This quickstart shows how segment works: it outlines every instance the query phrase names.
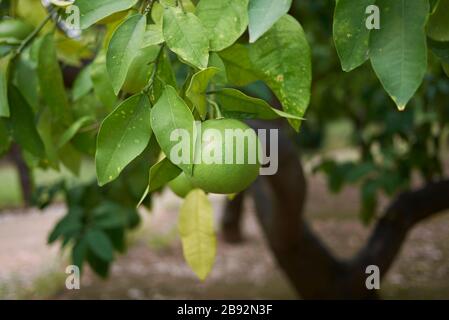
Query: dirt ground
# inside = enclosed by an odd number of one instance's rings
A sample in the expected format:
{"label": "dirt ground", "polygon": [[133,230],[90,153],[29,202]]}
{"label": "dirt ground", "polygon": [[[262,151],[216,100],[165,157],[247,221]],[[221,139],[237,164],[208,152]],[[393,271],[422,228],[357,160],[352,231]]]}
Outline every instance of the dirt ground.
{"label": "dirt ground", "polygon": [[[167,191],[157,202],[152,213],[142,213],[145,219],[141,229],[130,237],[130,247],[127,254],[118,257],[108,280],[101,280],[88,270],[83,275],[80,290],[70,291],[64,288],[66,263],[57,247],[47,247],[45,243],[46,234],[65,209],[59,205],[43,213],[34,211],[30,214],[8,213],[0,216],[0,298],[14,298],[91,299],[95,298],[130,299],[291,299],[298,298],[287,282],[271,256],[255,220],[251,201],[247,201],[244,230],[246,240],[242,245],[234,246],[219,241],[215,266],[209,278],[203,283],[196,279],[183,260],[180,243],[177,236],[176,225],[177,211],[181,202]],[[382,285],[382,297],[387,298],[406,298],[449,299],[449,215],[443,215],[427,221],[412,231],[398,259]],[[350,256],[364,243],[370,231],[357,221],[358,194],[356,189],[347,189],[338,196],[330,195],[321,176],[310,180],[307,214],[314,228],[328,245],[341,257]],[[223,198],[213,197],[218,224]]]}

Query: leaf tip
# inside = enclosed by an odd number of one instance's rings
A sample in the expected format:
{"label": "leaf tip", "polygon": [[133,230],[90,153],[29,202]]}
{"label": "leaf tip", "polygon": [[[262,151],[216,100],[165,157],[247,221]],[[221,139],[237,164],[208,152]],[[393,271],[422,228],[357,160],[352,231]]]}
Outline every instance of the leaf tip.
{"label": "leaf tip", "polygon": [[405,110],[406,104],[398,104],[397,106],[398,110],[402,112],[403,111]]}

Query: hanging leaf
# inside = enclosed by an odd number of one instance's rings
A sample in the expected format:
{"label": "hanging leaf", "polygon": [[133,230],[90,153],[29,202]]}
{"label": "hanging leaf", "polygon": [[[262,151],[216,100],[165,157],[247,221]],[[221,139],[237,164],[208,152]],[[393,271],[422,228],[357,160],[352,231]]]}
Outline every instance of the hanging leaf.
{"label": "hanging leaf", "polygon": [[213,92],[220,106],[223,116],[238,119],[252,119],[271,120],[283,117],[288,119],[303,120],[302,118],[289,114],[271,107],[266,101],[246,95],[240,91],[235,89],[224,88]]}
{"label": "hanging leaf", "polygon": [[80,269],[80,273],[82,271],[83,263],[87,254],[87,249],[88,247],[86,237],[82,237],[76,242],[72,251],[72,263]]}
{"label": "hanging leaf", "polygon": [[59,150],[58,154],[59,158],[64,166],[72,173],[76,176],[79,176],[81,168],[82,160],[82,154],[76,149],[75,149],[71,143],[67,143]]}
{"label": "hanging leaf", "polygon": [[51,111],[46,107],[39,116],[39,120],[37,124],[37,130],[41,138],[44,145],[45,151],[45,157],[41,159],[41,164],[45,167],[51,166],[50,167],[57,171],[60,169],[59,162],[58,151],[58,147],[56,143],[56,139],[57,135],[56,128],[60,125],[52,121],[52,116]]}
{"label": "hanging leaf", "polygon": [[206,29],[210,40],[210,49],[213,51],[220,51],[232,45],[245,31],[248,25],[248,15],[247,10],[248,4],[248,0],[222,0],[218,1],[214,0],[201,0],[196,9],[196,14],[199,18]]}
{"label": "hanging leaf", "polygon": [[283,16],[287,14],[291,6],[292,0],[279,0],[275,1],[271,0],[249,0],[249,25],[250,43],[254,43],[256,41],[266,32]]}
{"label": "hanging leaf", "polygon": [[86,95],[93,89],[93,85],[91,77],[91,68],[92,67],[88,66],[81,70],[81,71],[75,81],[73,86],[72,95],[73,101],[76,101],[80,99]]}
{"label": "hanging leaf", "polygon": [[[250,47],[249,53],[252,64],[255,69],[281,102],[285,112],[298,117],[303,117],[310,101],[312,73],[311,68],[311,52],[303,30],[301,26],[293,17],[286,15],[279,20],[268,32]],[[300,120],[289,119],[290,123],[295,130],[299,130],[300,124]]]}
{"label": "hanging leaf", "polygon": [[434,40],[439,41],[449,41],[449,0],[439,0],[439,2],[434,13],[430,17],[427,26],[427,32],[428,36]]}
{"label": "hanging leaf", "polygon": [[106,66],[105,57],[104,55],[99,55],[91,66],[90,71],[95,94],[97,97],[106,108],[107,109],[112,110],[115,106],[117,102],[117,98],[114,92],[108,73]]}
{"label": "hanging leaf", "polygon": [[13,79],[13,83],[16,88],[18,88],[22,95],[35,112],[38,109],[39,101],[39,82],[36,65],[34,61],[32,61],[30,57],[23,53],[19,58],[15,60],[15,63]]}
{"label": "hanging leaf", "polygon": [[164,38],[169,48],[179,56],[184,61],[200,69],[204,69],[207,67],[209,55],[209,46],[208,35],[201,22],[198,17],[191,13],[183,13],[181,9],[177,8],[169,7],[165,9],[163,19],[163,32]]}
{"label": "hanging leaf", "polygon": [[144,36],[142,47],[143,48],[160,44],[164,42],[163,34],[162,33],[162,29],[161,25],[151,24],[147,26]]}
{"label": "hanging leaf", "polygon": [[193,75],[191,79],[190,84],[186,92],[186,95],[194,105],[202,119],[204,120],[206,116],[207,112],[207,101],[206,92],[210,82],[214,75],[218,73],[219,69],[212,67],[201,71]]}
{"label": "hanging leaf", "polygon": [[427,66],[427,51],[425,29],[429,8],[428,0],[399,0],[395,1],[385,0],[378,0],[376,3],[379,7],[382,14],[382,27],[378,30],[372,30],[371,35],[370,52],[372,64],[375,71],[383,86],[401,111],[403,110],[420,85],[426,72]]}
{"label": "hanging leaf", "polygon": [[14,86],[10,86],[8,90],[8,95],[10,103],[15,107],[11,108],[10,117],[10,123],[14,140],[25,150],[37,158],[43,158],[45,155],[45,151],[43,143],[38,132],[37,132],[34,115],[32,110],[20,93]]}
{"label": "hanging leaf", "polygon": [[109,262],[113,260],[113,248],[112,244],[110,240],[107,236],[103,230],[92,228],[87,231],[85,236],[86,238],[87,244],[90,250],[99,258],[106,262]]}
{"label": "hanging leaf", "polygon": [[209,67],[213,67],[218,69],[218,71],[215,75],[214,77],[214,81],[217,86],[223,86],[229,83],[227,78],[226,71],[226,67],[223,61],[217,53],[213,52],[210,56],[209,63]]}
{"label": "hanging leaf", "polygon": [[434,54],[445,63],[449,63],[449,42],[441,42],[435,41],[429,38],[428,41],[428,45]]}
{"label": "hanging leaf", "polygon": [[366,8],[370,5],[375,4],[375,0],[341,0],[336,3],[334,18],[333,29],[333,36],[338,55],[339,55],[343,70],[348,72],[363,64],[369,57],[369,43],[370,31],[366,26],[366,21],[367,17],[366,12]]}
{"label": "hanging leaf", "polygon": [[130,66],[126,78],[125,83],[122,89],[124,92],[133,94],[141,92],[149,82],[152,73],[154,69],[155,62],[160,52],[161,48],[158,46],[148,46],[150,47],[145,47],[138,50],[137,54]]}
{"label": "hanging leaf", "polygon": [[200,279],[204,280],[210,272],[214,264],[216,252],[216,240],[213,222],[213,211],[212,206],[203,190],[195,189],[188,194],[181,208],[179,218],[178,227],[182,241],[184,257],[191,268]]}
{"label": "hanging leaf", "polygon": [[62,147],[68,143],[78,132],[81,128],[87,124],[91,123],[95,121],[91,116],[86,116],[79,119],[72,124],[61,136],[58,143],[58,147]]}
{"label": "hanging leaf", "polygon": [[168,158],[165,158],[150,168],[149,184],[149,188],[148,190],[150,193],[155,191],[162,187],[169,182],[174,179],[181,174],[182,170],[171,162]]}
{"label": "hanging leaf", "polygon": [[115,31],[109,43],[106,59],[107,68],[115,94],[118,94],[125,82],[128,71],[142,44],[146,26],[146,17],[139,14],[132,16],[123,22]]}
{"label": "hanging leaf", "polygon": [[148,99],[145,95],[140,94],[131,97],[119,105],[103,122],[100,128],[97,141],[97,149],[95,158],[96,162],[96,169],[99,185],[102,186],[116,179],[124,168],[133,160],[142,153],[148,144],[152,134],[150,123],[150,103]]}
{"label": "hanging leaf", "polygon": [[[194,155],[193,155],[195,135],[194,134],[194,118],[190,110],[183,100],[179,96],[174,88],[170,86],[166,86],[162,95],[151,111],[151,124],[157,140],[162,150],[169,159],[184,171],[189,174],[192,172]],[[180,159],[174,159],[171,157],[172,153],[181,142],[173,139],[175,134],[179,134],[178,139],[189,139],[187,147],[190,147],[182,152],[175,154],[180,157]]]}
{"label": "hanging leaf", "polygon": [[62,73],[58,62],[55,44],[53,34],[48,34],[42,38],[39,48],[38,73],[40,87],[42,95],[51,112],[53,121],[60,122],[69,123],[71,119],[68,98],[67,99]]}
{"label": "hanging leaf", "polygon": [[8,88],[8,72],[10,60],[10,56],[5,56],[7,57],[0,58],[0,117],[8,117],[10,116],[10,112],[9,108],[7,88]]}
{"label": "hanging leaf", "polygon": [[219,53],[219,55],[223,62],[226,68],[226,72],[229,82],[237,86],[245,86],[255,81],[259,80],[254,67],[250,59],[249,55],[249,51],[247,47],[241,44],[236,43],[229,48]]}
{"label": "hanging leaf", "polygon": [[79,8],[80,12],[80,18],[81,28],[85,29],[89,27],[95,23],[117,12],[129,9],[135,5],[138,0],[119,0],[121,1],[113,0],[76,0],[75,5]]}

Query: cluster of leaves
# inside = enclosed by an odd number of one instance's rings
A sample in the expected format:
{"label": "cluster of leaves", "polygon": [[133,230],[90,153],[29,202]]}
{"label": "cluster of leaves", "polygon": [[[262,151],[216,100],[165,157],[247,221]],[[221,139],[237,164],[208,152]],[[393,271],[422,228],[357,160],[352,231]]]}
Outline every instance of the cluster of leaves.
{"label": "cluster of leaves", "polygon": [[[274,5],[272,1],[257,0],[178,0],[77,0],[73,3],[79,10],[82,35],[79,39],[71,39],[64,26],[64,19],[69,19],[66,8],[71,1],[50,1],[45,10],[36,0],[15,1],[11,0],[4,9],[10,17],[1,20],[0,29],[8,23],[21,24],[22,33],[0,35],[0,117],[1,152],[7,152],[11,143],[18,143],[30,168],[37,167],[59,169],[63,166],[78,175],[83,157],[94,157],[99,188],[92,184],[62,188],[69,210],[50,235],[49,241],[62,240],[64,246],[70,243],[74,263],[80,266],[85,259],[98,274],[105,275],[113,256],[113,250],[121,251],[124,247],[124,233],[137,224],[135,208],[139,201],[144,202],[148,195],[159,190],[182,172],[192,173],[192,164],[175,166],[168,158],[173,144],[169,134],[176,129],[184,129],[192,133],[194,122],[221,117],[240,119],[269,119],[286,118],[294,129],[298,130],[310,99],[311,75],[311,53],[302,26],[288,14],[292,0],[282,0]],[[199,278],[204,279],[210,271],[215,258],[215,237],[212,207],[204,191],[195,189],[186,198],[179,215],[179,229],[186,259]],[[238,89],[257,80],[263,81],[282,103],[282,111],[272,107],[264,100],[248,96]],[[72,86],[65,81],[64,73],[74,67],[80,70]],[[50,195],[55,193],[54,189],[44,192],[44,202],[48,204]],[[128,182],[144,177],[145,183]],[[140,196],[146,190],[143,197],[135,197],[135,189]]]}
{"label": "cluster of leaves", "polygon": [[[427,0],[403,0],[399,1],[383,0],[339,0],[336,5],[334,19],[334,30],[333,35],[335,43],[342,65],[343,70],[348,72],[358,67],[369,59],[375,72],[383,86],[401,111],[406,105],[416,92],[423,80],[427,70],[428,36],[430,47],[439,46],[434,43],[449,41],[449,22],[447,10],[449,6],[448,1],[442,0],[431,1]],[[366,9],[372,5],[376,5],[381,15],[381,23],[378,29],[369,29],[366,25],[367,18]]]}
{"label": "cluster of leaves", "polygon": [[[351,147],[356,146],[358,155],[348,157],[334,156],[332,152],[321,157],[316,169],[327,175],[330,191],[339,192],[346,184],[358,184],[361,191],[361,218],[366,223],[372,222],[377,210],[378,199],[381,194],[390,197],[405,189],[410,187],[417,173],[425,183],[443,178],[442,162],[445,158],[449,118],[447,103],[449,84],[446,71],[448,43],[433,39],[429,24],[440,25],[439,29],[444,30],[448,20],[435,17],[445,12],[438,8],[446,2],[431,2],[430,10],[424,11],[429,22],[420,32],[427,32],[426,59],[420,67],[426,74],[418,83],[419,88],[406,109],[400,113],[395,110],[393,100],[387,95],[401,96],[397,92],[392,94],[383,82],[379,82],[380,74],[374,65],[363,64],[371,55],[369,40],[378,30],[366,30],[365,22],[369,15],[365,13],[366,6],[376,2],[348,1],[340,0],[334,9],[326,0],[320,0],[313,3],[297,2],[293,14],[306,25],[313,50],[313,60],[319,62],[314,69],[314,81],[312,101],[301,133],[298,140],[303,148],[314,150],[321,147],[328,125],[341,120],[351,128]],[[403,23],[403,18],[399,18],[400,14],[412,14],[413,3],[422,1],[395,1],[393,7],[401,3],[404,9],[396,12],[397,18],[390,18],[381,7],[380,15],[381,29],[387,32],[391,22],[394,26],[392,32],[397,37],[394,41],[387,37],[378,38],[390,50],[398,50],[401,39],[417,36],[407,29],[400,28],[398,23]],[[401,55],[403,61],[399,61],[387,52],[383,59],[393,59],[388,63],[389,69],[382,76],[396,79],[397,72],[401,72],[400,67],[410,68],[409,60],[415,58],[416,40],[404,45],[407,54]],[[410,88],[409,81],[412,76],[403,77],[402,89]],[[344,18],[340,10],[348,10],[352,11]],[[342,73],[341,68],[348,71],[360,65],[357,69],[348,73]],[[334,43],[340,56],[335,55]],[[389,1],[378,1],[380,6]],[[350,29],[353,36],[347,38]],[[358,28],[354,27],[356,16]],[[346,40],[338,39],[344,35]],[[335,17],[333,26],[330,22]],[[363,32],[365,41],[361,40]],[[439,50],[435,50],[437,42]],[[353,26],[349,29],[348,22]]]}

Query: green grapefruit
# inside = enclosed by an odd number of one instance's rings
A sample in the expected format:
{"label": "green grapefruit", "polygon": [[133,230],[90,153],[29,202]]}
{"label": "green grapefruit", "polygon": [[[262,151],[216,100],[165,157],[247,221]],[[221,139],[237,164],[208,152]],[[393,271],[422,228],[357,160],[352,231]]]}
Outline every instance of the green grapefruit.
{"label": "green grapefruit", "polygon": [[[202,132],[201,155],[200,159],[195,162],[193,170],[193,175],[189,177],[195,187],[200,188],[207,192],[221,194],[232,194],[241,192],[250,186],[259,175],[260,164],[257,155],[257,151],[261,147],[260,142],[254,130],[242,122],[234,119],[221,119],[217,120],[209,120],[202,123]],[[231,133],[233,138],[226,139],[226,133]],[[243,157],[238,161],[237,155],[239,152]],[[226,161],[228,155],[233,160],[231,161]],[[222,152],[214,152],[219,149]],[[221,139],[217,138],[221,135]],[[196,154],[198,157],[198,150]]]}
{"label": "green grapefruit", "polygon": [[177,195],[182,198],[186,197],[189,192],[194,189],[192,183],[188,177],[186,176],[184,172],[183,172],[176,178],[168,183],[169,188]]}

